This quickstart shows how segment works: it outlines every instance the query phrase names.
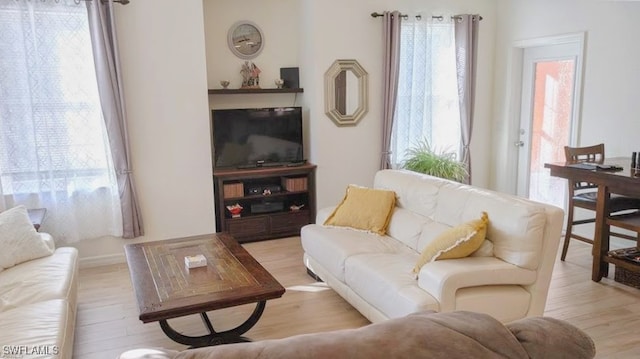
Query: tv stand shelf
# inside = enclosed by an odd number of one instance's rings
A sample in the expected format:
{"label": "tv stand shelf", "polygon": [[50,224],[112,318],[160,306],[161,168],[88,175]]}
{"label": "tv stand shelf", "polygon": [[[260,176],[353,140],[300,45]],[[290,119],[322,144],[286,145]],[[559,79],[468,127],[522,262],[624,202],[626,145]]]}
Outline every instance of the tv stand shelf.
{"label": "tv stand shelf", "polygon": [[[265,194],[257,194],[255,195],[238,196],[228,197],[224,198],[225,202],[234,201],[241,201],[257,199],[265,199]],[[274,200],[280,198],[285,198],[297,194],[304,194],[308,191],[281,191],[283,192],[272,193],[268,195],[270,199]]]}
{"label": "tv stand shelf", "polygon": [[[316,204],[315,193],[315,165],[307,163],[296,167],[261,167],[249,169],[214,169],[214,188],[215,198],[216,228],[218,232],[226,232],[230,234],[240,242],[247,242],[298,235],[301,227],[314,221]],[[226,207],[239,204],[243,207],[239,216],[233,216]]]}

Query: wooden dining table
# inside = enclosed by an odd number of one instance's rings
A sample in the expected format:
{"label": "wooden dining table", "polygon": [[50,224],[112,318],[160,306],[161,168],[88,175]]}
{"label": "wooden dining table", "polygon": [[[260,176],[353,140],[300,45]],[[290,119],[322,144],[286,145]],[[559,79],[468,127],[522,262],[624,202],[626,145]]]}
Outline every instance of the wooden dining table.
{"label": "wooden dining table", "polygon": [[[640,170],[631,169],[631,158],[616,157],[616,158],[605,159],[604,163],[582,165],[574,162],[546,163],[544,168],[549,168],[551,176],[577,181],[589,182],[597,185],[597,197],[594,242],[592,252],[593,256],[592,275],[592,280],[597,282],[608,275],[609,263],[613,264],[634,272],[640,272],[640,265],[631,261],[612,256],[610,252],[610,225],[634,231],[640,228],[640,215],[633,213],[626,216],[613,218],[609,217],[610,212],[608,205],[611,194],[618,194],[640,198]],[[608,168],[606,166],[615,166],[619,169]],[[605,168],[596,168],[596,164]]]}

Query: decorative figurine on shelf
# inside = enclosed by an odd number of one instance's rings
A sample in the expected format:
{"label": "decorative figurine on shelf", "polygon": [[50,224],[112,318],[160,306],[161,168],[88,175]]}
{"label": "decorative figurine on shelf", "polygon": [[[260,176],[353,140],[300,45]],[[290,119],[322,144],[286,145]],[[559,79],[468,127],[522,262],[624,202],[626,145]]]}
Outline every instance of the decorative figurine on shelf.
{"label": "decorative figurine on shelf", "polygon": [[256,88],[256,89],[260,88],[259,83],[259,76],[261,71],[253,62],[245,61],[245,63],[243,64],[240,72],[243,78],[242,88]]}
{"label": "decorative figurine on shelf", "polygon": [[220,84],[223,88],[223,89],[227,89],[228,85],[229,87],[230,81],[226,80],[222,80],[221,79]]}
{"label": "decorative figurine on shelf", "polygon": [[284,84],[284,80],[279,78],[274,81],[275,84],[278,89],[282,89]]}
{"label": "decorative figurine on shelf", "polygon": [[235,203],[237,204],[225,206],[228,209],[232,216],[232,218],[238,218],[241,216],[241,212],[243,208],[239,203]]}
{"label": "decorative figurine on shelf", "polygon": [[293,204],[293,205],[290,206],[290,210],[293,211],[299,211],[303,206],[304,208],[304,204],[298,205]]}

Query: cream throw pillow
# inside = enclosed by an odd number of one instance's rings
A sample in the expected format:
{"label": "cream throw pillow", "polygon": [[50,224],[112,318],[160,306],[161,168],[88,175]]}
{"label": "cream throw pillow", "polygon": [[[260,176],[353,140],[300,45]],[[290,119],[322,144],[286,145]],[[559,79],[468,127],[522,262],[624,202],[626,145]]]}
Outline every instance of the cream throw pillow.
{"label": "cream throw pillow", "polygon": [[50,255],[53,253],[53,249],[42,239],[39,233],[35,229],[29,218],[27,210],[24,206],[18,206],[0,213],[0,269],[6,269],[23,262],[34,259]]}
{"label": "cream throw pillow", "polygon": [[324,223],[323,225],[347,227],[367,231],[381,235],[385,235],[395,206],[396,199],[396,195],[394,191],[367,188],[353,185],[349,185],[344,198]]}
{"label": "cream throw pillow", "polygon": [[444,259],[462,258],[470,255],[480,247],[485,239],[487,228],[489,222],[487,213],[483,211],[480,219],[467,222],[458,226],[448,229],[439,235],[424,248],[419,259],[412,271],[417,274],[424,264],[437,260]]}

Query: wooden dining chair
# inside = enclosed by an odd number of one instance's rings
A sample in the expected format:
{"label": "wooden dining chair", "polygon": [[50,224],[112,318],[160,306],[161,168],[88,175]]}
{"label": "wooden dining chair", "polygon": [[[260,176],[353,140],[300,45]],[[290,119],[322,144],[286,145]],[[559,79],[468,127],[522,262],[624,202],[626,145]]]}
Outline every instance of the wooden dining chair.
{"label": "wooden dining chair", "polygon": [[[578,181],[569,180],[568,183],[570,197],[568,205],[566,231],[560,260],[564,261],[568,250],[569,243],[572,238],[587,243],[593,244],[593,239],[589,238],[573,233],[573,226],[595,222],[595,216],[591,218],[576,220],[574,218],[574,208],[577,207],[593,211],[595,213],[596,209],[597,191],[597,185],[591,183]],[[603,163],[605,158],[604,144],[582,147],[564,147],[566,160],[568,162],[584,162]],[[615,194],[611,194],[609,202],[609,208],[610,212],[609,217],[614,218],[618,215],[626,214],[630,211],[634,210],[636,211],[640,210],[640,199]],[[637,241],[637,236],[633,236],[621,233],[611,231],[609,236],[613,236]]]}

